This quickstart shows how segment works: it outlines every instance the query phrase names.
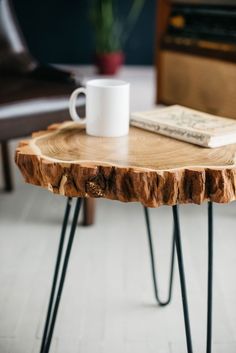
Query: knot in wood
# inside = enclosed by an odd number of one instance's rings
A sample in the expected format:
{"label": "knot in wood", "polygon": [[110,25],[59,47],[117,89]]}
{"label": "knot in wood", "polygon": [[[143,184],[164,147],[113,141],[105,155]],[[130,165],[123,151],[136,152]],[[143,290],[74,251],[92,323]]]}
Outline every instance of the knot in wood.
{"label": "knot in wood", "polygon": [[100,185],[95,181],[87,181],[86,185],[86,189],[88,194],[94,197],[102,197],[104,196],[104,192]]}

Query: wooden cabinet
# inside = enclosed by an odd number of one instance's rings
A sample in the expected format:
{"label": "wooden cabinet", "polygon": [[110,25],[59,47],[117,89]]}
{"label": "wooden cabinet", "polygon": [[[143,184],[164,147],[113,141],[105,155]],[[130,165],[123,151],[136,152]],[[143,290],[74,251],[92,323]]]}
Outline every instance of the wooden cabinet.
{"label": "wooden cabinet", "polygon": [[[198,1],[197,4],[193,1],[182,1],[159,0],[157,8],[156,64],[157,70],[157,93],[156,100],[158,103],[171,104],[180,104],[214,114],[236,118],[236,24],[234,24],[236,17],[236,6],[232,6],[232,1]],[[170,27],[172,23],[183,27],[176,30]]]}

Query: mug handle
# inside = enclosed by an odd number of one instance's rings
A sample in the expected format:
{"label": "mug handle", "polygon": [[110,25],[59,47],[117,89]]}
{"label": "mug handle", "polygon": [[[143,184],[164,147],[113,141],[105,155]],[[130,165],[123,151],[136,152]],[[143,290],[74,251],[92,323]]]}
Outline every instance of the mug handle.
{"label": "mug handle", "polygon": [[76,101],[79,94],[85,94],[86,96],[86,88],[82,87],[78,88],[71,94],[69,101],[69,110],[71,117],[73,120],[78,122],[82,124],[85,124],[86,122],[86,117],[85,119],[81,119],[76,110]]}

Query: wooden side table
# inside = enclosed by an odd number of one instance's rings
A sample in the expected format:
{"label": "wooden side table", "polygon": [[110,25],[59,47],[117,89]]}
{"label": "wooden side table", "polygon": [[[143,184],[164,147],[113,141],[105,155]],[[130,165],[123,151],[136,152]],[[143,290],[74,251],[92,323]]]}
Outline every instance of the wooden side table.
{"label": "wooden side table", "polygon": [[[212,337],[212,302],[213,280],[213,202],[227,203],[236,199],[236,174],[235,161],[236,145],[215,149],[207,149],[185,143],[135,128],[131,128],[129,136],[118,138],[106,138],[92,137],[85,134],[85,130],[72,121],[61,124],[53,125],[46,131],[35,133],[31,140],[22,141],[16,151],[16,162],[22,173],[26,182],[46,188],[52,192],[67,197],[67,203],[62,228],[48,309],[40,353],[48,353],[53,333],[74,236],[81,205],[84,198],[90,197],[95,198],[99,197],[126,202],[136,201],[143,203],[150,250],[153,279],[155,294],[158,304],[164,306],[171,302],[175,249],[177,254],[184,317],[187,348],[188,353],[193,352],[184,266],[178,210],[178,204],[191,203],[199,204],[208,200],[208,279],[207,310],[207,333],[206,352],[211,353]],[[162,205],[172,206],[174,228],[171,255],[168,299],[163,301],[159,298],[151,231],[148,207],[157,207]],[[65,245],[65,236],[72,204],[72,198],[77,198],[68,243]],[[65,250],[64,260],[62,256],[64,246]],[[62,262],[62,270],[58,270]]]}

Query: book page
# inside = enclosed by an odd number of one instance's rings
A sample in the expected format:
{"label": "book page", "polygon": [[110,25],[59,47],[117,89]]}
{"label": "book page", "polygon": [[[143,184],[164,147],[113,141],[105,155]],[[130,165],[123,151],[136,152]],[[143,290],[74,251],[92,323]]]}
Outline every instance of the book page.
{"label": "book page", "polygon": [[174,127],[178,127],[184,129],[202,133],[207,134],[213,136],[236,133],[236,121],[232,119],[227,118],[219,117],[209,114],[201,112],[191,109],[175,105],[167,108],[155,110],[147,112],[139,113],[134,113],[133,116],[136,117],[145,118],[154,122],[162,123]]}

